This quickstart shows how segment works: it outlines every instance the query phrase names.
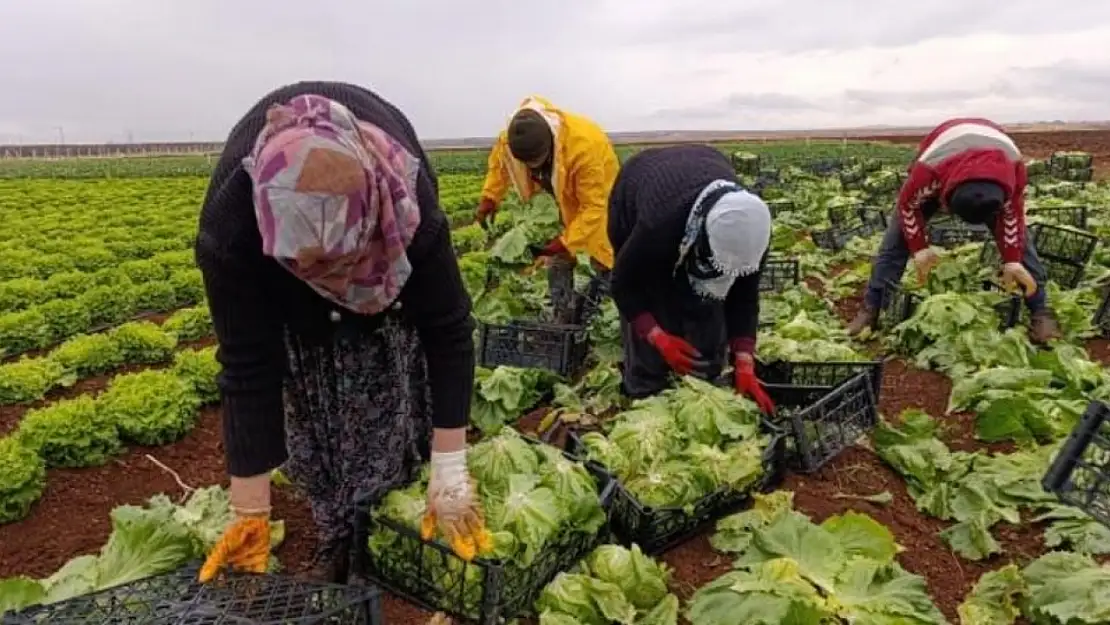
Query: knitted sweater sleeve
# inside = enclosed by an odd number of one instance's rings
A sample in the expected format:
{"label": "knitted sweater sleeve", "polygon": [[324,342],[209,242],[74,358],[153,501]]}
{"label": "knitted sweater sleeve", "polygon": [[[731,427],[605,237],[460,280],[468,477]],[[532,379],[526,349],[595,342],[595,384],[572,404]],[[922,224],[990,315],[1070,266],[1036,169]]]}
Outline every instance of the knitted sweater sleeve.
{"label": "knitted sweater sleeve", "polygon": [[[260,254],[237,253],[218,242],[211,231],[216,228],[228,228],[228,222],[207,223],[203,221],[196,245],[196,260],[203,277],[208,302],[218,343],[217,358],[222,367],[217,381],[221,392],[224,446],[229,473],[233,476],[246,477],[268,472],[285,461],[286,455],[282,386],[286,363],[280,317],[273,314],[272,304],[263,287],[263,259]],[[214,185],[210,200],[225,205],[251,201],[249,181],[241,171]]]}
{"label": "knitted sweater sleeve", "polygon": [[468,424],[474,376],[475,358],[473,340],[474,324],[471,315],[471,302],[464,285],[451,241],[448,222],[441,212],[435,211],[432,221],[421,223],[420,241],[409,248],[413,271],[401,294],[402,310],[417,329],[425,352],[433,405],[432,420],[435,427],[448,429],[464,427]]}
{"label": "knitted sweater sleeve", "polygon": [[640,336],[644,336],[657,324],[651,313],[652,301],[650,294],[663,282],[671,280],[683,231],[652,219],[647,219],[641,214],[616,256],[610,279],[612,297],[622,317],[629,321]]}

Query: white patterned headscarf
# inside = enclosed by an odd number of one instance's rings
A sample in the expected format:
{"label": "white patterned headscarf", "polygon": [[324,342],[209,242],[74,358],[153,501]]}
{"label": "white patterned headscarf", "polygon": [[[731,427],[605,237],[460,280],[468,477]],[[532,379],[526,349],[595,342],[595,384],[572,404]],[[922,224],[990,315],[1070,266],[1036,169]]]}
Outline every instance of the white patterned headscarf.
{"label": "white patterned headscarf", "polygon": [[705,187],[696,200],[687,221],[685,234],[680,247],[676,271],[685,264],[687,275],[694,292],[706,299],[725,300],[736,278],[759,272],[762,259],[770,243],[771,231],[771,217],[769,208],[762,200],[731,181],[716,180]]}

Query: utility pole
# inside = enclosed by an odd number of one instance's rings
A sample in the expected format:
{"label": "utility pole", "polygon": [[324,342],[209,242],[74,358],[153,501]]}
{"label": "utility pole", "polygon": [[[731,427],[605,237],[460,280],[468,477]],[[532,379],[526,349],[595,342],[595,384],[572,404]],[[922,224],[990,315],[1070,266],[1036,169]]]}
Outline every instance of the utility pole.
{"label": "utility pole", "polygon": [[55,128],[58,132],[60,145],[65,145],[66,141],[65,142],[64,127],[62,126],[56,126]]}

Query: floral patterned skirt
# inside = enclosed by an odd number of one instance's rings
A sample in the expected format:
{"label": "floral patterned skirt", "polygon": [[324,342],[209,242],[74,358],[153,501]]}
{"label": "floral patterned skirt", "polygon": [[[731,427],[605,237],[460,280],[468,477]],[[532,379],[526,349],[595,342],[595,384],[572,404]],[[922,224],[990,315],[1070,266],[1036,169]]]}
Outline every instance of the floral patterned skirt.
{"label": "floral patterned skirt", "polygon": [[356,501],[375,501],[391,490],[412,482],[429,453],[432,428],[431,399],[424,352],[415,329],[397,314],[386,313],[387,317],[377,329],[352,332],[337,331],[332,341],[307,340],[288,332],[286,338],[289,369],[284,388],[286,435],[289,457],[282,470],[309,499],[318,534],[318,559],[335,557],[337,549],[344,548],[351,535]]}

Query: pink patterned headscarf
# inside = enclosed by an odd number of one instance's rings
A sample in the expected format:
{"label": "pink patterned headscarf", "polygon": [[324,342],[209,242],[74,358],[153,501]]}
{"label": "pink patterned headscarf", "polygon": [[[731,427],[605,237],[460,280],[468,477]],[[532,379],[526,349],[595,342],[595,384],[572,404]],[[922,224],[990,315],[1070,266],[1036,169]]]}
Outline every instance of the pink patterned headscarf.
{"label": "pink patterned headscarf", "polygon": [[264,252],[329,300],[360,314],[376,314],[394,303],[412,270],[406,251],[421,221],[415,190],[420,161],[381,129],[357,119],[345,106],[319,95],[302,95],[268,109],[266,123],[244,164],[253,182],[254,204]]}

